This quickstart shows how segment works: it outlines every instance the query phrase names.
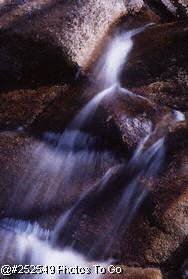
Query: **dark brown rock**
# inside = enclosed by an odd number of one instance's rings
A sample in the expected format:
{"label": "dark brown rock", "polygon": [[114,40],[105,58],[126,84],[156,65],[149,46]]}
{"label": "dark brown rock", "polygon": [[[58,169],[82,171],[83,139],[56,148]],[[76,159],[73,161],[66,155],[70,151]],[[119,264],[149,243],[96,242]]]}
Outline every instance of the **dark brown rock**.
{"label": "dark brown rock", "polygon": [[137,145],[146,135],[150,134],[157,124],[169,111],[169,109],[165,107],[158,106],[153,102],[148,99],[141,96],[135,95],[131,92],[119,88],[112,97],[105,99],[103,104],[104,110],[106,113],[106,122],[111,121],[115,123],[115,125],[120,132],[121,137],[124,144],[129,151],[133,151],[133,150]]}
{"label": "dark brown rock", "polygon": [[67,59],[62,49],[51,40],[47,40],[38,38],[33,38],[26,34],[17,34],[10,30],[0,30],[0,91],[11,90],[23,88],[30,88],[30,89],[43,86],[47,87],[52,85],[61,84],[65,82],[70,83],[74,83],[77,70],[76,66]]}
{"label": "dark brown rock", "polygon": [[[45,109],[53,103],[54,99],[58,98],[61,94],[65,100],[66,98],[65,93],[67,90],[68,86],[64,85],[65,86],[60,86],[42,87],[34,89],[23,89],[4,92],[0,94],[0,130],[14,130],[18,129],[19,130],[26,129],[34,122],[36,118],[38,119]],[[62,114],[62,118],[65,116]],[[62,128],[64,127],[62,123]]]}
{"label": "dark brown rock", "polygon": [[135,88],[132,88],[132,91],[135,93],[148,98],[152,101],[159,105],[164,105],[169,107],[173,109],[176,109],[182,111],[186,111],[188,108],[188,102],[186,94],[186,85],[185,83],[181,84],[178,80],[179,79],[173,79],[175,80],[165,81],[157,81],[148,85],[143,86]]}
{"label": "dark brown rock", "polygon": [[122,75],[123,82],[128,86],[134,87],[140,85],[138,86],[149,84],[156,81],[172,79],[172,77],[178,77],[178,71],[183,70],[187,71],[187,53],[186,49],[187,41],[187,21],[175,23],[161,24],[152,26],[137,36],[134,40],[134,44],[133,49],[130,55],[125,71]]}
{"label": "dark brown rock", "polygon": [[[137,96],[123,89],[117,88],[113,94],[104,98],[98,108],[92,121],[84,127],[84,130],[107,141],[110,147],[114,146],[115,149],[121,149],[122,143],[125,149],[131,152],[142,138],[151,132],[158,122],[169,110],[164,107],[157,106],[149,100],[140,96]],[[29,131],[36,134],[40,134],[47,131],[61,132],[76,114],[77,111],[83,107],[86,102],[86,93],[89,89],[76,86],[78,87],[69,87],[52,102],[35,120],[29,127]]]}
{"label": "dark brown rock", "polygon": [[187,123],[182,122],[167,133],[166,140],[167,153],[166,156],[166,166],[158,179],[153,183],[152,187],[153,189],[143,209],[142,213],[138,217],[137,221],[133,222],[132,226],[127,238],[125,238],[125,255],[133,255],[129,259],[130,262],[134,262],[145,264],[149,264],[160,265],[164,271],[169,271],[173,274],[171,278],[176,278],[182,264],[186,257],[187,243],[187,199],[187,184],[188,180],[187,173],[187,150]]}
{"label": "dark brown rock", "polygon": [[84,102],[82,97],[83,93],[82,86],[68,86],[57,86],[59,93],[55,97],[51,103],[43,109],[43,110],[30,124],[28,128],[29,132],[36,135],[40,135],[44,133],[49,131],[58,133],[62,133],[69,124],[74,117],[82,107]]}
{"label": "dark brown rock", "polygon": [[159,25],[151,27],[141,34],[136,37],[134,41],[134,46],[122,77],[123,85],[132,88],[133,92],[138,93],[151,99],[152,101],[178,109],[186,110],[187,108],[186,94],[187,88],[187,74],[188,70],[187,67],[188,63],[187,50],[187,22],[172,23]]}

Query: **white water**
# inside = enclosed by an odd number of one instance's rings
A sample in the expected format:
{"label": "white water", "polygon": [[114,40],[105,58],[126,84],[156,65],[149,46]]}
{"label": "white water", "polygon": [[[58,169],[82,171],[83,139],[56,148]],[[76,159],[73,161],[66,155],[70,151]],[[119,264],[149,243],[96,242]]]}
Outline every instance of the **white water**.
{"label": "white water", "polygon": [[128,57],[129,54],[133,46],[133,40],[132,40],[134,36],[144,31],[147,27],[151,25],[151,24],[146,25],[146,26],[132,30],[128,32],[120,32],[119,34],[115,34],[110,43],[109,43],[105,52],[100,59],[94,71],[94,76],[98,83],[100,83],[101,87],[103,88],[107,88],[120,81],[119,80],[119,79],[122,69],[125,65],[127,61]]}
{"label": "white water", "polygon": [[[102,236],[98,238],[98,240],[92,244],[90,251],[88,253],[88,257],[91,258],[94,256],[98,249],[100,250],[103,246],[104,259],[112,248],[114,242],[121,230],[126,231],[126,230],[133,219],[139,208],[142,204],[144,200],[149,193],[149,188],[144,184],[147,183],[156,176],[161,167],[165,157],[164,143],[164,139],[162,138],[157,141],[152,145],[149,148],[145,149],[145,144],[148,138],[148,135],[138,146],[133,155],[130,161],[127,166],[123,169],[119,176],[124,176],[124,172],[127,172],[131,168],[134,174],[134,169],[137,170],[132,178],[130,182],[125,188],[124,192],[122,193],[121,198],[118,202],[111,217],[111,222],[113,225],[108,231],[104,232]],[[68,224],[79,209],[86,203],[87,199],[93,202],[92,199],[93,192],[91,190],[82,195],[82,196],[71,210],[64,216],[62,218],[55,228],[55,235],[66,235],[65,231]],[[114,173],[114,169],[108,171],[99,184],[98,196],[103,195],[107,192],[109,186],[109,182]],[[87,212],[82,209],[81,214],[87,214]],[[124,185],[116,185],[120,187]],[[123,184],[127,183],[125,181]],[[79,215],[76,217],[79,218]],[[142,182],[144,178],[144,182]],[[101,254],[101,258],[103,257]]]}
{"label": "white water", "polygon": [[[100,179],[105,170],[107,173],[103,177],[103,187],[107,187],[111,176],[110,168],[120,163],[110,150],[95,151],[96,138],[90,134],[83,131],[85,126],[92,120],[98,107],[105,98],[114,96],[118,91],[122,94],[128,94],[134,98],[134,94],[125,89],[121,88],[119,84],[119,78],[122,68],[128,59],[128,55],[132,48],[133,44],[132,37],[146,29],[143,27],[123,34],[115,35],[101,59],[94,72],[96,78],[104,90],[93,98],[81,111],[71,123],[62,135],[58,135],[51,133],[44,135],[46,141],[51,141],[56,143],[56,148],[52,149],[48,145],[44,143],[37,145],[34,153],[30,161],[26,167],[24,174],[17,183],[20,192],[18,196],[18,189],[13,194],[10,206],[10,213],[19,207],[20,211],[30,210],[34,210],[36,200],[39,196],[39,205],[45,208],[49,206],[61,205],[63,198],[63,193],[68,192],[69,194],[77,189],[79,194],[75,197],[77,200],[74,204],[66,213],[61,215],[53,231],[51,232],[41,230],[38,224],[32,224],[21,221],[14,221],[7,219],[2,222],[1,227],[11,230],[16,234],[16,256],[19,260],[20,264],[24,263],[25,259],[29,254],[29,263],[35,265],[39,264],[52,266],[65,265],[68,267],[76,265],[81,266],[89,266],[90,264],[83,256],[70,249],[59,250],[53,247],[54,240],[56,236],[66,225],[71,219],[72,215],[90,190],[86,189],[86,194],[80,194],[84,188],[85,184],[92,184],[97,172]],[[90,248],[95,250],[105,237],[109,240],[109,247],[118,234],[120,226],[127,228],[148,193],[148,189],[140,183],[141,178],[149,179],[156,175],[164,159],[164,151],[163,138],[155,143],[148,149],[144,151],[144,143],[147,139],[138,146],[129,164],[140,168],[137,174],[126,188],[114,212],[113,221],[115,225]],[[96,278],[100,277],[92,272],[91,274],[68,275],[50,274],[48,277],[46,274],[33,276],[33,278],[72,278],[72,276],[78,276],[81,278]],[[183,116],[178,112],[175,113],[178,120],[182,120]],[[18,205],[17,196],[22,197]],[[6,242],[5,250],[8,249],[8,242]],[[22,276],[16,278],[28,278],[28,275],[24,277]]]}
{"label": "white water", "polygon": [[[84,128],[94,117],[98,107],[105,98],[115,97],[116,93],[134,96],[131,92],[120,87],[118,77],[122,66],[126,61],[128,54],[128,46],[132,45],[132,37],[145,29],[144,27],[114,37],[108,48],[103,58],[104,68],[98,72],[103,76],[102,82],[105,89],[94,97],[76,116],[62,135],[48,134],[44,135],[45,140],[56,142],[57,148],[53,150],[43,143],[37,145],[31,159],[26,166],[23,175],[18,181],[12,196],[9,211],[11,215],[15,207],[19,212],[26,211],[30,212],[35,209],[37,197],[42,193],[43,199],[39,201],[37,207],[52,207],[60,204],[63,197],[59,192],[63,189],[69,189],[70,195],[74,195],[75,188],[78,187],[78,192],[83,190],[86,183],[90,184],[96,176],[96,172],[100,176],[108,168],[118,163],[117,158],[109,150],[99,151],[95,151],[96,140],[93,136],[82,131]],[[106,81],[111,79],[110,87],[106,89]],[[111,71],[106,70],[113,67],[113,74],[116,79],[112,79]],[[123,57],[119,56],[119,43],[123,53]],[[21,203],[17,207],[17,198],[18,194],[20,198]],[[115,60],[111,59],[116,56]],[[77,197],[75,195],[73,199]]]}
{"label": "white water", "polygon": [[174,111],[175,117],[177,121],[184,121],[185,120],[185,116],[182,112],[175,110]]}
{"label": "white water", "polygon": [[[42,266],[41,272],[38,268],[37,270],[31,267],[30,270],[34,273],[30,274],[23,274],[23,270],[21,271],[21,266],[17,269],[20,273],[17,274],[16,278],[24,278],[45,279],[49,278],[58,279],[84,278],[96,279],[100,278],[100,274],[97,274],[94,267],[94,263],[88,262],[86,258],[78,253],[70,249],[66,249],[60,250],[53,248],[50,241],[50,232],[47,230],[43,230],[39,225],[35,223],[33,224],[19,220],[13,220],[8,218],[2,221],[1,226],[5,231],[10,232],[15,234],[10,234],[6,233],[4,236],[4,247],[3,252],[1,248],[1,256],[6,255],[7,251],[10,247],[10,242],[14,241],[14,254],[15,252],[14,261],[20,265],[27,265]],[[100,266],[105,267],[105,263],[100,263]]]}
{"label": "white water", "polygon": [[[69,279],[74,278],[84,278],[82,279],[88,278],[95,279],[100,278],[100,275],[95,273],[92,264],[86,260],[83,256],[76,252],[69,249],[60,250],[52,248],[49,243],[40,240],[32,235],[17,235],[17,244],[19,248],[19,252],[21,262],[23,262],[26,254],[29,252],[31,256],[30,261],[34,266],[39,264],[43,266],[47,266],[50,268],[42,274],[36,275],[30,275],[34,278],[39,278],[43,279],[52,278],[56,279],[63,278]],[[28,278],[28,274],[24,276],[19,276],[22,278]],[[75,269],[78,265],[78,271]],[[100,265],[103,266],[102,262]]]}

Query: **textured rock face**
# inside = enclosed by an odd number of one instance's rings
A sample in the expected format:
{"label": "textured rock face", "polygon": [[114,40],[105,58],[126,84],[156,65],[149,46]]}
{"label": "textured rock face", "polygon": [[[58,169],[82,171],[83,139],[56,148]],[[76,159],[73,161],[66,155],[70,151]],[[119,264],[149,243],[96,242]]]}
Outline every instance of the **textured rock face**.
{"label": "textured rock face", "polygon": [[151,9],[156,6],[155,12],[160,14],[160,10],[166,9],[173,15],[183,16],[187,11],[186,4],[186,0],[182,0],[177,3],[173,1],[153,1],[150,5],[150,1],[135,0],[129,1],[124,0],[114,1],[96,0],[98,1],[75,0],[70,2],[53,0],[43,0],[35,1],[33,0],[28,2],[22,1],[5,1],[1,3],[0,23],[1,29],[8,29],[10,28],[25,37],[28,34],[37,40],[40,38],[55,42],[56,46],[60,46],[66,52],[73,62],[77,63],[80,67],[84,67],[91,55],[113,23],[122,16],[130,13],[134,14],[139,12],[142,8],[148,4]]}
{"label": "textured rock face", "polygon": [[38,87],[34,89],[23,89],[15,90],[4,92],[0,94],[0,130],[21,130],[25,129],[35,133],[35,134],[40,135],[48,131],[62,132],[77,112],[81,107],[81,103],[78,96],[81,96],[82,92],[78,86],[69,86],[67,84],[54,86]]}
{"label": "textured rock face", "polygon": [[154,129],[156,125],[164,115],[168,113],[168,108],[164,107],[156,106],[156,104],[147,99],[140,96],[135,96],[130,92],[125,90],[119,89],[116,93],[114,97],[104,102],[104,109],[107,115],[106,117],[107,121],[112,120],[120,132],[121,137],[124,144],[129,151],[130,152],[134,150],[139,142]]}
{"label": "textured rock face", "polygon": [[[128,86],[141,85],[164,78],[169,79],[176,75],[182,83],[187,81],[184,73],[183,72],[187,70],[187,54],[186,50],[187,40],[187,21],[182,22],[155,25],[145,30],[145,32],[137,36],[134,41],[134,45],[132,53],[130,55],[126,70],[122,75],[122,79],[124,75],[124,81]],[[149,52],[152,55],[148,55]],[[182,74],[178,71],[182,71]]]}
{"label": "textured rock face", "polygon": [[[77,69],[72,64],[67,62],[64,52],[68,52],[71,60],[83,66],[81,60],[85,63],[104,35],[111,24],[118,18],[130,11],[138,12],[143,5],[143,1],[119,2],[105,2],[75,1],[70,4],[59,1],[38,2],[20,3],[10,1],[1,3],[1,35],[2,39],[1,52],[2,58],[0,63],[1,81],[2,90],[7,87],[12,90],[16,88],[46,86],[43,88],[48,88],[50,84],[59,84],[64,80],[68,84],[75,78]],[[150,98],[152,101],[185,111],[187,107],[186,100],[187,76],[186,47],[186,24],[170,24],[154,27],[141,35],[135,41],[135,45],[127,67],[127,71],[123,75],[124,84],[129,86],[134,92]],[[40,111],[39,116],[33,126],[37,131],[51,129],[61,131],[74,113],[74,107],[64,123],[60,123],[61,114],[60,110],[63,110],[64,97],[56,98],[54,105],[47,109],[43,116],[42,111],[47,107],[37,101],[38,105],[33,112],[29,111],[27,100],[20,96],[31,94],[29,101],[37,97],[44,90],[39,88],[32,91],[14,91],[5,98],[5,92],[2,97],[2,101],[7,100],[3,108],[2,118],[4,127],[9,129],[21,124],[25,121],[31,124]],[[19,107],[19,99],[26,118],[19,122],[21,115],[16,116],[16,121],[10,120],[12,112],[8,117],[7,106],[12,107],[11,95],[19,95],[13,98],[13,102],[17,98],[16,106]],[[47,106],[54,96],[50,88],[45,91]],[[124,127],[123,120],[119,119],[118,126]],[[135,133],[134,143],[140,137]],[[80,101],[73,97],[71,103]],[[84,16],[89,9],[90,17]],[[77,95],[81,92],[76,87]],[[154,42],[151,49],[150,41]],[[58,111],[58,117],[53,111]],[[153,53],[149,58],[148,53]],[[64,119],[64,111],[61,115]],[[55,117],[56,121],[50,120]],[[170,47],[170,56],[168,54]],[[46,61],[50,62],[45,65]]]}
{"label": "textured rock face", "polygon": [[167,24],[157,25],[150,28],[140,35],[136,37],[134,47],[125,70],[122,76],[122,81],[124,85],[129,87],[132,91],[148,98],[152,101],[160,105],[165,105],[177,110],[186,111],[188,107],[187,100],[187,90],[188,86],[187,79],[188,67],[187,69],[188,62],[186,46],[188,44],[187,37],[187,23],[186,22]]}
{"label": "textured rock face", "polygon": [[55,1],[32,1],[28,3],[18,4],[10,4],[10,7],[7,18],[7,12],[5,21],[5,15],[1,15],[0,22],[2,28],[12,27],[16,31],[32,34],[35,37],[47,37],[52,39],[60,46],[64,48],[69,57],[80,66],[84,66],[87,59],[91,54],[98,43],[103,37],[111,24],[123,14],[127,14],[128,10],[125,0],[113,1],[73,1],[69,2],[63,1]]}
{"label": "textured rock face", "polygon": [[1,30],[0,33],[0,81],[1,82],[0,91],[4,91],[25,88],[34,88],[44,86],[49,86],[64,83],[62,82],[70,83],[74,83],[77,69],[66,57],[62,49],[56,45],[49,39],[47,40],[33,39],[25,34],[17,34],[9,30]]}
{"label": "textured rock face", "polygon": [[159,105],[164,105],[173,109],[176,109],[182,111],[187,111],[188,106],[188,102],[186,94],[186,90],[187,85],[185,83],[181,84],[175,76],[173,80],[169,81],[169,80],[162,81],[158,81],[148,84],[150,85],[139,86],[141,87],[132,88],[133,91],[137,94],[144,96],[148,98],[153,102]]}
{"label": "textured rock face", "polygon": [[35,89],[25,89],[15,90],[7,92],[0,93],[0,124],[1,130],[7,129],[11,130],[24,129],[31,125],[35,119],[39,117],[39,116],[54,100],[56,98],[61,94],[63,95],[67,88],[67,86],[53,86],[49,87],[43,87]]}

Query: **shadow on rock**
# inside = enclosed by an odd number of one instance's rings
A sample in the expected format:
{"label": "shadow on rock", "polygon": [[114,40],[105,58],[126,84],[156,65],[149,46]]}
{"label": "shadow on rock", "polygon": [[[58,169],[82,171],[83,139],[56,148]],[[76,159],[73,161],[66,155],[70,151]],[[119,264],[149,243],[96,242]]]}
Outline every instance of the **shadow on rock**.
{"label": "shadow on rock", "polygon": [[59,84],[63,82],[71,83],[75,83],[75,76],[77,72],[77,67],[70,62],[65,55],[62,48],[54,44],[52,40],[42,40],[32,39],[27,36],[23,36],[7,30],[7,31],[0,31],[0,84],[1,82],[0,90],[6,90],[22,88],[31,88],[39,86]]}

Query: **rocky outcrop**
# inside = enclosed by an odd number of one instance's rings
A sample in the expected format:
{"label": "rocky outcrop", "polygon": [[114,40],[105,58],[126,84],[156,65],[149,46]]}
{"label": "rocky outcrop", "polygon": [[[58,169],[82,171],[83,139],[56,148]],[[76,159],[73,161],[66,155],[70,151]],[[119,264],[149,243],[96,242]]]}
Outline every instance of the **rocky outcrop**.
{"label": "rocky outcrop", "polygon": [[76,66],[68,60],[63,51],[62,48],[57,45],[53,44],[52,40],[40,40],[40,38],[32,38],[25,34],[19,34],[9,30],[0,30],[0,91],[3,91],[27,88],[28,89],[34,89],[38,87],[47,86],[45,87],[65,83],[74,83],[77,70]]}
{"label": "rocky outcrop", "polygon": [[119,89],[112,98],[109,98],[104,106],[107,112],[107,120],[110,120],[114,122],[120,132],[121,137],[124,144],[129,151],[133,151],[136,147],[140,140],[150,134],[157,124],[164,116],[164,115],[168,113],[168,108],[164,107],[158,106],[153,102],[141,96],[135,96],[132,92],[123,89]]}
{"label": "rocky outcrop", "polygon": [[[187,100],[187,93],[188,85],[187,80],[188,67],[187,69],[188,62],[186,45],[188,44],[187,39],[187,21],[181,21],[183,22],[178,22],[158,24],[151,26],[141,33],[133,38],[134,42],[133,50],[130,54],[127,62],[121,76],[121,81],[124,87],[129,89],[133,92],[148,98],[153,102],[159,105],[164,105],[177,110],[186,111],[188,107]],[[125,25],[135,26],[136,22],[139,21],[139,16],[135,16],[135,20],[132,16],[132,22],[126,21]],[[92,75],[92,69],[96,67],[92,65],[91,69],[88,69],[92,77],[95,79]],[[143,25],[145,23],[139,23]],[[141,16],[142,19],[145,18]]]}
{"label": "rocky outcrop", "polygon": [[[153,7],[156,14],[167,7],[171,14],[183,18],[187,11],[185,2],[180,1],[176,4],[172,3],[173,1],[150,1],[135,0],[137,1],[127,1],[123,0],[115,1],[75,1],[68,3],[62,1],[52,0],[45,1],[40,0],[38,1],[21,2],[17,1],[2,2],[0,8],[0,24],[1,30],[9,30],[13,31],[14,37],[11,42],[19,45],[19,42],[25,42],[25,47],[32,43],[33,47],[29,49],[34,52],[34,47],[42,49],[47,51],[55,45],[57,52],[60,56],[66,53],[71,61],[84,68],[96,48],[104,38],[108,32],[110,26],[123,16],[125,15],[138,13],[141,9],[149,6],[150,11]],[[180,13],[180,10],[185,12]],[[17,40],[15,37],[17,34]]]}
{"label": "rocky outcrop", "polygon": [[134,41],[134,47],[124,72],[122,75],[122,81],[124,85],[129,87],[134,92],[146,97],[155,102],[161,105],[165,105],[175,109],[186,111],[188,107],[186,95],[187,89],[187,75],[188,71],[187,64],[187,52],[186,47],[187,43],[187,21],[179,23],[173,23],[153,26],[146,30],[144,33],[137,36]]}
{"label": "rocky outcrop", "polygon": [[173,77],[175,78],[171,80],[159,81],[154,82],[148,85],[144,85],[139,87],[133,88],[132,89],[135,93],[148,98],[153,102],[159,105],[164,105],[173,109],[174,109],[182,111],[187,111],[188,107],[188,101],[186,95],[187,86],[185,82],[183,80],[182,84],[178,79],[179,78]]}
{"label": "rocky outcrop", "polygon": [[[33,220],[37,220],[44,226],[49,228],[56,222],[58,217],[74,203],[80,197],[81,193],[90,189],[99,177],[111,167],[121,161],[112,150],[108,151],[112,153],[107,154],[108,150],[93,150],[87,152],[68,149],[68,143],[64,151],[57,147],[60,135],[52,134],[55,143],[51,144],[44,139],[38,140],[22,132],[18,133],[8,132],[2,132],[0,135],[0,154],[1,160],[0,164],[1,168],[0,177],[0,190],[1,194],[0,201],[0,218],[9,217]],[[92,173],[88,180],[88,172]],[[71,188],[68,188],[68,183],[71,183]],[[95,173],[92,172],[93,168],[95,169]],[[6,199],[6,205],[4,202]]]}
{"label": "rocky outcrop", "polygon": [[[123,15],[140,11],[139,16],[125,17],[125,24],[131,28],[149,21],[159,22],[160,18],[149,8],[144,7],[143,1],[133,1],[128,4],[122,1],[106,6],[105,2],[92,2],[85,1],[77,3],[76,1],[69,5],[59,1],[38,1],[37,6],[34,1],[19,3],[12,1],[1,3],[0,23],[1,27],[0,36],[1,40],[0,49],[0,76],[2,97],[1,129],[14,129],[20,126],[28,126],[35,121],[32,130],[38,132],[50,129],[60,132],[74,114],[74,102],[77,104],[83,102],[76,97],[76,93],[80,96],[83,91],[83,83],[79,83],[77,77],[80,81],[79,67],[83,68],[90,61],[90,56],[95,57],[95,53],[101,40],[110,28],[111,24]],[[186,95],[187,83],[186,41],[186,23],[158,25],[147,30],[135,39],[135,45],[122,78],[123,83],[134,92],[149,98],[158,104],[185,111],[187,107]],[[67,91],[63,84],[68,84],[73,84],[73,101],[69,101],[70,95],[65,102],[63,96],[68,96],[69,93],[56,98],[53,92],[60,91],[56,86],[62,87],[62,92]],[[68,117],[64,117],[64,102],[73,104]],[[90,7],[93,12],[90,18],[84,16]],[[31,111],[28,105],[32,100],[36,105]],[[54,105],[48,108],[54,97]],[[12,109],[9,113],[7,109],[8,105]],[[59,114],[55,115],[53,111],[57,110]],[[61,118],[67,119],[61,124]],[[36,115],[40,115],[35,123]],[[151,49],[150,41],[154,42]],[[153,53],[149,58],[147,53]],[[93,29],[97,32],[89,32]],[[16,105],[18,109],[12,108]],[[42,113],[45,108],[45,114]],[[39,102],[40,98],[43,103]]]}
{"label": "rocky outcrop", "polygon": [[49,1],[38,1],[37,6],[34,0],[28,3],[18,4],[9,3],[8,13],[6,10],[6,3],[4,8],[5,12],[3,14],[3,8],[1,13],[0,22],[1,28],[10,28],[17,31],[22,36],[28,35],[32,38],[42,39],[47,38],[48,41],[55,41],[56,44],[65,50],[66,54],[76,63],[80,66],[84,66],[87,59],[98,43],[103,37],[111,24],[124,14],[128,14],[128,8],[124,0],[116,1],[108,1],[107,3],[104,1],[72,1],[70,4],[63,1],[47,0]]}
{"label": "rocky outcrop", "polygon": [[22,130],[26,129],[37,119],[38,119],[45,109],[52,104],[56,98],[60,95],[66,99],[64,92],[67,90],[67,86],[66,85],[62,86],[41,87],[36,89],[23,89],[4,92],[0,94],[0,130]]}
{"label": "rocky outcrop", "polygon": [[80,99],[82,94],[81,88],[78,86],[70,86],[66,84],[61,84],[63,85],[58,85],[42,87],[38,87],[34,89],[22,89],[3,92],[0,95],[0,127],[1,131],[6,130],[19,130],[17,131],[26,130],[36,134],[34,135],[41,135],[45,132],[50,131],[58,132],[62,132],[77,112],[82,106]]}

